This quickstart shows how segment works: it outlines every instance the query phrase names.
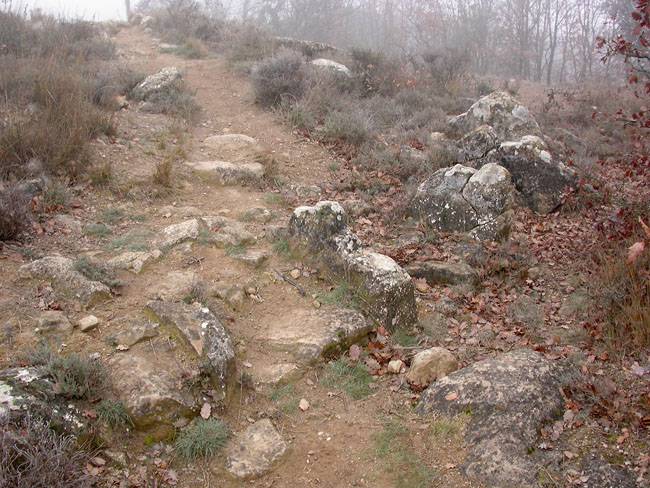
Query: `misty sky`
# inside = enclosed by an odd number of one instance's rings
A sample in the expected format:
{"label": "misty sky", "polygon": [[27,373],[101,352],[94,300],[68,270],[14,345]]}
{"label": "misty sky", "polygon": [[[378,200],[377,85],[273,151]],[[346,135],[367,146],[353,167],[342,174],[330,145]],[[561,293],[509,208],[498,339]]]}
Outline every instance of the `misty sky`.
{"label": "misty sky", "polygon": [[[124,0],[18,0],[14,0],[14,5],[18,3],[32,7],[40,7],[46,12],[69,17],[102,20],[125,18],[125,11]],[[137,3],[132,0],[132,4]]]}

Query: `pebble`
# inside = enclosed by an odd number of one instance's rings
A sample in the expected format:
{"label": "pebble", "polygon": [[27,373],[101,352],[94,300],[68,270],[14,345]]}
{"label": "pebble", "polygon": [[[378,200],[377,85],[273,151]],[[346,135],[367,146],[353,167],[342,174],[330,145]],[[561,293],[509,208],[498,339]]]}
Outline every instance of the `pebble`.
{"label": "pebble", "polygon": [[300,270],[296,269],[294,269],[290,272],[290,276],[294,279],[299,279],[301,275],[302,274]]}
{"label": "pebble", "polygon": [[405,364],[402,360],[396,359],[398,360],[391,360],[388,365],[387,371],[390,373],[395,374],[399,374],[403,372],[406,368]]}
{"label": "pebble", "polygon": [[309,403],[305,398],[301,399],[299,405],[299,409],[304,412],[308,410],[310,408],[310,404]]}

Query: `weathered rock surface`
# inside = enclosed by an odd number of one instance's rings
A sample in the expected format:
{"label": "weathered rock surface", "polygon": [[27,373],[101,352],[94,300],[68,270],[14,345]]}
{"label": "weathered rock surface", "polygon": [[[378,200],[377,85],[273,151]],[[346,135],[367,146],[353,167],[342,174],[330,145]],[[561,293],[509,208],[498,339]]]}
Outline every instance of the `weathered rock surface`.
{"label": "weathered rock surface", "polygon": [[206,222],[200,218],[195,218],[180,223],[171,225],[163,229],[159,238],[156,245],[162,249],[170,248],[185,241],[192,241],[198,239],[202,232],[207,234],[208,230]]}
{"label": "weathered rock surface", "polygon": [[407,265],[406,270],[411,277],[425,279],[428,284],[433,286],[440,285],[455,285],[468,284],[472,285],[478,283],[479,279],[478,272],[468,264],[464,263],[425,261],[427,262],[415,262]]}
{"label": "weathered rock surface", "polygon": [[37,328],[39,333],[48,334],[46,333],[69,332],[73,330],[73,326],[69,319],[63,312],[49,310],[42,313],[37,322]]}
{"label": "weathered rock surface", "polygon": [[129,411],[137,428],[144,429],[156,428],[162,425],[170,425],[179,418],[191,416],[197,408],[198,400],[193,393],[187,389],[188,379],[185,371],[179,367],[171,353],[158,352],[154,355],[133,350],[126,353],[116,355],[110,363],[114,388]]}
{"label": "weathered rock surface", "polygon": [[184,271],[171,271],[166,274],[164,278],[157,281],[154,285],[147,289],[147,295],[149,298],[167,301],[179,301],[190,295],[200,284],[200,277],[193,271],[189,269]]}
{"label": "weathered rock surface", "polygon": [[414,287],[409,275],[394,261],[389,257],[363,249],[359,240],[348,228],[346,213],[337,202],[322,201],[311,207],[305,206],[295,209],[289,224],[289,234],[313,251],[333,272],[343,275],[358,293],[366,312],[383,325],[389,328],[393,328],[413,325],[417,320],[417,313],[415,304]]}
{"label": "weathered rock surface", "polygon": [[481,159],[487,156],[490,152],[499,147],[501,141],[495,130],[490,125],[482,125],[463,136],[459,142],[461,162],[469,162]]}
{"label": "weathered rock surface", "polygon": [[453,416],[472,411],[466,434],[467,442],[471,447],[463,469],[468,476],[479,478],[489,486],[504,488],[532,486],[537,472],[533,459],[528,452],[528,448],[534,446],[540,428],[562,410],[564,403],[560,390],[569,380],[571,371],[532,351],[520,350],[504,354],[495,359],[484,360],[450,374],[432,384],[424,393],[418,408],[420,414],[438,413]]}
{"label": "weathered rock surface", "polygon": [[260,339],[274,349],[287,353],[298,363],[308,364],[322,357],[329,357],[346,350],[350,345],[364,337],[372,330],[372,324],[360,313],[354,310],[344,309],[318,309],[307,308],[292,310],[292,314],[273,317],[269,317],[268,328],[260,335]]}
{"label": "weathered rock surface", "polygon": [[311,65],[316,67],[325,71],[331,72],[337,75],[342,75],[346,77],[351,77],[352,74],[348,67],[340,63],[336,62],[332,60],[322,58],[318,58],[311,61]]}
{"label": "weathered rock surface", "polygon": [[220,183],[225,184],[239,184],[252,183],[261,180],[264,176],[265,172],[265,168],[262,164],[254,162],[246,163],[234,163],[223,161],[205,161],[201,162],[189,162],[186,164],[196,171],[215,176]]}
{"label": "weathered rock surface", "polygon": [[156,246],[162,249],[167,249],[184,242],[195,241],[200,238],[203,243],[210,243],[220,247],[247,245],[255,242],[255,236],[248,232],[242,224],[234,220],[219,216],[207,216],[202,218],[195,218],[176,224],[164,228],[156,242]]}
{"label": "weathered rock surface", "polygon": [[59,256],[50,256],[32,262],[22,266],[19,271],[20,275],[24,278],[49,279],[53,281],[55,286],[59,286],[72,293],[79,298],[89,307],[91,307],[102,301],[109,299],[111,296],[110,288],[101,282],[91,280],[76,270],[74,260]]}
{"label": "weathered rock surface", "polygon": [[212,378],[216,386],[220,388],[224,396],[229,382],[233,379],[233,375],[235,368],[235,356],[232,342],[229,335],[217,317],[207,308],[196,302],[192,304],[152,301],[147,306],[147,310],[155,321],[165,327],[172,327],[178,331],[198,357],[205,359],[209,365]]}
{"label": "weathered rock surface", "polygon": [[410,367],[406,377],[410,384],[423,386],[427,386],[434,381],[444,377],[458,369],[458,362],[452,353],[446,349],[438,347],[434,347],[420,352],[413,357]]}
{"label": "weathered rock surface", "polygon": [[203,143],[206,148],[215,156],[220,160],[225,161],[235,161],[249,158],[262,151],[262,147],[257,140],[252,137],[242,134],[224,134],[222,135],[216,135],[206,138]]}
{"label": "weathered rock surface", "polygon": [[535,136],[526,136],[516,141],[505,142],[488,158],[497,161],[511,173],[514,185],[521,194],[527,206],[539,213],[548,213],[555,209],[560,202],[564,192],[567,188],[575,186],[577,180],[575,172],[559,161],[555,161],[547,150],[543,140]]}
{"label": "weathered rock surface", "polygon": [[452,118],[449,122],[451,126],[463,134],[466,134],[482,126],[487,125],[491,126],[501,141],[514,140],[527,135],[541,135],[540,127],[526,107],[522,105],[513,97],[505,92],[497,91],[483,97],[473,104],[467,112]]}
{"label": "weathered rock surface", "polygon": [[509,235],[512,218],[512,207],[514,188],[508,171],[497,164],[487,164],[478,171],[470,167],[459,165],[449,168],[440,169],[420,185],[411,204],[413,214],[420,217],[431,228],[443,232],[466,232],[478,240],[497,240],[505,238]]}
{"label": "weathered rock surface", "polygon": [[269,419],[263,419],[256,422],[236,437],[228,449],[226,467],[231,474],[240,479],[248,479],[261,476],[271,470],[274,465],[280,460],[287,450],[287,444],[275,428]]}
{"label": "weathered rock surface", "polygon": [[262,250],[250,249],[241,253],[237,253],[231,256],[235,259],[256,268],[261,266],[269,259],[270,255],[268,252]]}
{"label": "weathered rock surface", "polygon": [[627,468],[619,466],[615,466],[598,456],[587,456],[583,463],[582,470],[582,474],[588,478],[584,485],[590,488],[636,488],[639,486],[636,481],[634,473]]}
{"label": "weathered rock surface", "polygon": [[132,92],[134,98],[145,101],[155,96],[172,90],[175,86],[182,78],[180,71],[174,67],[166,67],[157,73],[147,77],[136,86]]}
{"label": "weathered rock surface", "polygon": [[162,252],[157,249],[149,252],[135,252],[127,251],[109,260],[108,265],[114,268],[126,270],[130,271],[136,274],[139,274],[145,266],[154,262],[162,256]]}

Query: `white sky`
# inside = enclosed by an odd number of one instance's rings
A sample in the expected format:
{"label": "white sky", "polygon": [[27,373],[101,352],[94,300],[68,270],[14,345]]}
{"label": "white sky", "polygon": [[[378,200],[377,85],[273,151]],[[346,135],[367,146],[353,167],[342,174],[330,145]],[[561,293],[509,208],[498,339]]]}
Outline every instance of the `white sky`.
{"label": "white sky", "polygon": [[[121,19],[125,18],[125,5],[124,0],[13,0],[13,4],[27,5],[29,8],[38,7],[42,8],[45,12],[68,17],[100,20]],[[137,4],[137,0],[132,0],[131,5]]]}

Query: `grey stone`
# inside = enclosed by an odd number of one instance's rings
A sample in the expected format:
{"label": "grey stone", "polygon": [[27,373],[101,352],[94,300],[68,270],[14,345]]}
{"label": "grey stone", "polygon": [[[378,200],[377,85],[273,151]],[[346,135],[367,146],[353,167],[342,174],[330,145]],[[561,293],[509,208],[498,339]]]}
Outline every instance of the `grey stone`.
{"label": "grey stone", "polygon": [[98,318],[93,315],[89,315],[80,319],[78,323],[79,327],[82,332],[87,332],[94,329],[98,326],[100,322]]}
{"label": "grey stone", "polygon": [[540,127],[526,107],[522,105],[513,97],[507,93],[497,91],[483,97],[473,104],[467,112],[452,118],[449,122],[452,127],[464,135],[482,126],[487,125],[491,126],[501,141],[517,139],[526,135],[541,135]]}
{"label": "grey stone", "polygon": [[498,240],[506,238],[509,234],[512,218],[513,188],[508,170],[496,164],[487,164],[479,170],[461,165],[440,169],[419,186],[411,205],[411,212],[431,228],[441,232],[464,232],[479,240]]}
{"label": "grey stone", "polygon": [[118,346],[132,347],[137,344],[146,340],[153,339],[159,335],[157,324],[146,322],[147,323],[131,325],[127,330],[120,333],[115,337],[115,341]]}
{"label": "grey stone", "polygon": [[601,457],[594,455],[589,455],[583,460],[582,467],[582,474],[588,478],[585,486],[592,488],[637,488],[637,484],[634,473],[626,467],[612,465]]}
{"label": "grey stone", "polygon": [[486,157],[490,152],[499,147],[501,142],[495,130],[490,125],[481,125],[464,136],[458,143],[460,147],[461,162],[471,163],[473,161]]}
{"label": "grey stone", "polygon": [[236,437],[228,449],[226,467],[231,474],[240,479],[249,479],[259,477],[270,471],[275,464],[280,461],[288,448],[287,444],[275,428],[269,419],[263,419],[256,422]]}
{"label": "grey stone", "polygon": [[218,160],[236,162],[250,160],[250,158],[263,152],[262,146],[252,137],[242,134],[225,134],[221,135],[216,135],[209,137],[204,140],[203,144],[209,151],[211,155],[215,156]]}
{"label": "grey stone", "polygon": [[413,277],[425,279],[429,285],[447,285],[476,284],[479,280],[479,276],[477,271],[466,263],[442,262],[427,261],[425,262],[415,262],[408,265],[405,270]]}
{"label": "grey stone", "polygon": [[191,294],[196,288],[200,286],[200,281],[198,275],[192,270],[184,271],[171,271],[147,290],[147,296],[151,298],[169,301],[180,300]]}
{"label": "grey stone", "polygon": [[417,409],[421,415],[434,413],[453,416],[471,412],[465,435],[470,449],[463,468],[466,475],[481,479],[487,486],[505,488],[531,486],[534,482],[537,471],[533,458],[528,454],[528,449],[534,447],[540,429],[543,424],[556,418],[563,411],[564,401],[560,389],[571,380],[571,371],[564,365],[546,359],[539,354],[528,350],[520,350],[504,354],[494,359],[483,360],[448,375],[432,384],[424,393]]}
{"label": "grey stone", "polygon": [[323,70],[330,72],[337,75],[341,75],[348,78],[352,76],[352,74],[348,67],[340,63],[336,62],[332,60],[322,58],[318,58],[311,61],[311,65]]}
{"label": "grey stone", "polygon": [[241,216],[241,221],[251,222],[266,223],[270,222],[273,218],[273,213],[266,208],[262,207],[256,207],[246,210]]}
{"label": "grey stone", "polygon": [[52,279],[56,286],[60,286],[79,297],[89,308],[110,298],[111,294],[110,288],[101,282],[91,280],[87,278],[82,274],[75,270],[75,265],[72,259],[59,256],[49,256],[21,266],[19,270],[21,277],[26,278]]}
{"label": "grey stone", "polygon": [[432,382],[441,378],[459,369],[458,362],[452,353],[446,349],[438,347],[434,347],[420,352],[415,355],[411,362],[410,368],[406,376],[409,383],[422,386],[428,386]]}
{"label": "grey stone", "polygon": [[200,218],[194,218],[180,223],[171,225],[165,228],[161,231],[161,235],[157,241],[157,247],[163,249],[170,248],[176,245],[184,242],[197,240],[201,234],[207,232],[208,228],[205,221]]}
{"label": "grey stone", "polygon": [[134,98],[140,100],[147,100],[153,97],[153,96],[169,92],[174,89],[176,85],[182,78],[180,71],[174,67],[166,67],[157,73],[147,77],[136,86],[132,92]]}
{"label": "grey stone", "polygon": [[135,252],[127,251],[109,260],[108,265],[114,268],[126,270],[130,271],[138,275],[142,271],[144,267],[156,261],[162,256],[162,252],[156,248],[155,250],[148,252]]}
{"label": "grey stone", "polygon": [[256,243],[256,237],[246,229],[243,224],[232,219],[219,216],[211,216],[202,218],[208,226],[210,233],[205,239],[218,247],[234,247],[250,245]]}
{"label": "grey stone", "polygon": [[148,303],[147,310],[153,319],[162,326],[171,327],[179,331],[188,344],[194,351],[197,357],[205,359],[209,363],[211,376],[216,386],[221,389],[224,396],[229,383],[233,380],[235,367],[235,357],[232,342],[228,333],[219,320],[210,310],[199,303],[188,304],[182,303],[172,303],[160,301],[153,301]]}
{"label": "grey stone", "polygon": [[248,249],[241,253],[237,253],[231,256],[237,260],[254,267],[257,268],[263,265],[269,259],[270,255],[268,252],[261,250],[252,250]]}

